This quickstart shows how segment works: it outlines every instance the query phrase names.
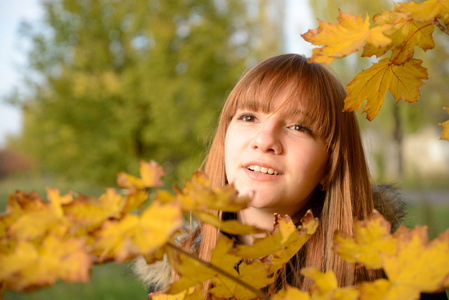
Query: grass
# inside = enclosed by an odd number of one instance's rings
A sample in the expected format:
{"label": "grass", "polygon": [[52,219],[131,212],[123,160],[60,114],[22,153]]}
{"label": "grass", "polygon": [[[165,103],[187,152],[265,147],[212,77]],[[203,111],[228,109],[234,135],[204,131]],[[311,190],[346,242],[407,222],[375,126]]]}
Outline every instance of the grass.
{"label": "grass", "polygon": [[147,299],[147,290],[136,278],[131,272],[129,265],[112,263],[101,265],[96,265],[91,272],[90,283],[74,283],[58,282],[54,285],[50,287],[27,293],[19,293],[6,291],[3,297],[4,300],[50,300],[54,299],[75,300],[81,299],[86,300],[92,299],[99,300]]}

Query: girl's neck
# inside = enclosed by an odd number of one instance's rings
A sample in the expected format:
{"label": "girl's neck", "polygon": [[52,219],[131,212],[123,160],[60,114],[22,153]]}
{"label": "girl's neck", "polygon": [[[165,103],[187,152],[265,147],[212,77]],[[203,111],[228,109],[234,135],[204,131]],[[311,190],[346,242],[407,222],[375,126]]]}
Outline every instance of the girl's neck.
{"label": "girl's neck", "polygon": [[[259,228],[267,230],[268,232],[272,232],[274,223],[274,213],[272,212],[251,207],[249,207],[241,211],[237,214],[237,218],[242,224],[255,226]],[[240,241],[244,244],[252,245],[256,238],[262,238],[266,236],[266,234],[259,234],[255,235],[247,235],[238,237]]]}

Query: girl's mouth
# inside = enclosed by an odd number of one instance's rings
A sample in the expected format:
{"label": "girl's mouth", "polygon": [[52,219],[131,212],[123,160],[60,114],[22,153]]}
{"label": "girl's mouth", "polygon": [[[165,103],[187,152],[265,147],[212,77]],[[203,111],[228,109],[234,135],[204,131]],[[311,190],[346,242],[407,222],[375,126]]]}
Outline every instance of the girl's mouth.
{"label": "girl's mouth", "polygon": [[281,173],[271,168],[263,167],[256,165],[251,165],[246,168],[249,170],[258,173],[272,175],[278,175]]}

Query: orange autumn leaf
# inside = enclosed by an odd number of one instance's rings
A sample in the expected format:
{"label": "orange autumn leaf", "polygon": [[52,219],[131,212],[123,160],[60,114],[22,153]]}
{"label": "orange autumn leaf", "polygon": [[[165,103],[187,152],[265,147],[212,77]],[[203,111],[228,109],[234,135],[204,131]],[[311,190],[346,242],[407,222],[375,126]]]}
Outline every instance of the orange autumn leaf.
{"label": "orange autumn leaf", "polygon": [[181,190],[177,187],[175,197],[171,197],[167,192],[157,193],[164,199],[163,202],[176,200],[182,204],[184,211],[196,210],[199,211],[207,211],[211,209],[231,212],[235,212],[240,210],[246,208],[250,200],[249,197],[238,196],[236,189],[231,185],[226,185],[220,188],[211,188],[209,180],[204,173],[197,171],[199,172],[194,173],[191,179],[185,182],[185,187]]}
{"label": "orange autumn leaf", "polygon": [[319,299],[326,300],[324,299],[335,300],[354,300],[358,299],[359,291],[354,288],[349,287],[345,288],[339,288],[338,286],[337,279],[335,275],[332,271],[322,272],[315,268],[309,267],[301,270],[301,274],[311,278],[315,281],[311,289],[311,299]]}
{"label": "orange autumn leaf", "polygon": [[238,220],[225,220],[227,221],[222,220],[218,217],[208,213],[201,211],[196,211],[192,213],[195,217],[203,223],[206,223],[212,225],[220,230],[220,231],[235,235],[246,235],[251,234],[264,233],[266,230],[259,229],[253,226],[241,224]]}
{"label": "orange autumn leaf", "polygon": [[26,240],[30,239],[39,238],[50,232],[61,236],[65,234],[69,227],[69,223],[66,217],[62,213],[62,209],[47,202],[43,207],[38,210],[29,211],[17,219],[8,229],[8,234],[13,238]]}
{"label": "orange autumn leaf", "polygon": [[0,215],[0,237],[5,237],[8,233],[10,226],[22,216],[29,212],[38,211],[48,205],[38,194],[34,192],[30,193],[26,193],[22,191],[17,191],[9,195],[5,213]]}
{"label": "orange autumn leaf", "polygon": [[418,227],[414,229],[408,229],[402,226],[397,231],[393,236],[397,241],[397,252],[393,255],[382,254],[383,264],[383,268],[389,280],[392,284],[387,293],[387,299],[392,299],[400,297],[412,299],[419,299],[419,293],[424,292],[432,292],[442,290],[449,287],[449,230],[448,230],[432,241],[428,243],[427,236],[427,227]]}
{"label": "orange autumn leaf", "polygon": [[[440,124],[443,128],[443,130],[442,134],[441,139],[448,140],[449,142],[449,120],[447,121],[446,121]],[[449,113],[449,108],[444,108],[448,113]]]}
{"label": "orange autumn leaf", "polygon": [[[241,300],[250,299],[254,299],[257,295],[255,291],[273,282],[274,278],[270,274],[264,264],[259,261],[248,264],[244,261],[241,262],[242,258],[233,254],[232,250],[234,246],[234,242],[225,236],[221,236],[212,254],[210,263],[203,263],[189,255],[184,254],[177,251],[169,251],[169,259],[172,265],[181,276],[181,279],[173,283],[170,287],[168,293],[175,294],[195,286],[211,279],[214,287],[209,292],[218,298],[233,298]],[[253,291],[236,281],[230,278],[231,276],[252,287]],[[239,263],[238,272],[235,267]]]}
{"label": "orange autumn leaf", "polygon": [[87,197],[81,195],[68,204],[63,207],[65,213],[72,223],[72,230],[80,229],[89,231],[101,225],[102,222],[110,218],[120,218],[123,209],[126,203],[125,199],[114,190],[116,189],[108,188],[105,193],[98,198],[92,197]]}
{"label": "orange autumn leaf", "polygon": [[[360,299],[363,300],[374,300],[383,299],[388,300],[385,297],[391,287],[392,283],[386,279],[379,279],[372,282],[364,282],[360,285],[358,289],[360,293]],[[400,295],[396,295],[396,298],[391,298],[394,299],[398,299],[397,297],[402,298],[398,296]]]}
{"label": "orange autumn leaf", "polygon": [[336,58],[343,57],[360,49],[363,45],[367,41],[375,47],[383,47],[392,41],[384,35],[383,31],[387,30],[390,26],[378,27],[371,30],[368,15],[364,21],[360,16],[356,17],[339,11],[338,24],[332,24],[319,20],[319,25],[318,29],[310,30],[302,36],[305,40],[315,45],[323,47],[313,49],[313,54],[309,61],[316,63],[330,64]]}
{"label": "orange autumn leaf", "polygon": [[120,187],[130,189],[143,189],[156,187],[164,185],[160,178],[165,174],[164,170],[154,161],[151,161],[148,163],[144,161],[141,161],[139,170],[141,178],[136,177],[123,172],[118,173],[117,178],[117,185]]}
{"label": "orange autumn leaf", "polygon": [[272,300],[310,300],[310,296],[309,293],[305,292],[293,287],[287,286],[287,287],[271,297]]}
{"label": "orange autumn leaf", "polygon": [[362,56],[368,57],[374,55],[379,57],[385,54],[388,50],[392,50],[391,58],[390,60],[396,64],[402,64],[412,58],[414,54],[414,47],[416,46],[426,51],[434,48],[435,44],[432,36],[434,29],[432,22],[424,21],[424,22],[410,18],[408,14],[401,11],[399,6],[395,5],[394,11],[385,11],[381,14],[374,16],[373,20],[377,27],[382,28],[385,26],[389,26],[389,28],[383,32],[392,42],[381,47],[374,47],[370,44],[365,45]]}
{"label": "orange autumn leaf", "polygon": [[[216,270],[218,268],[245,283],[257,290],[271,284],[276,278],[270,275],[288,261],[305,243],[317,228],[317,221],[309,211],[298,230],[288,216],[281,217],[277,215],[274,235],[256,241],[253,246],[239,245],[235,247],[233,241],[223,236],[219,240],[217,245],[212,253],[211,264],[215,269],[209,267],[185,255],[173,254],[169,256],[172,264],[183,277],[172,285],[169,292],[176,293],[211,279],[215,287],[210,291],[215,297],[222,298],[252,299],[257,296],[254,291],[250,290]],[[238,272],[234,267],[239,262]]]}
{"label": "orange autumn leaf", "polygon": [[247,259],[256,259],[270,256],[271,263],[275,265],[275,268],[287,261],[306,243],[316,230],[318,225],[318,219],[314,218],[312,212],[309,210],[302,220],[302,224],[298,229],[296,226],[288,215],[282,216],[276,214],[275,217],[274,230],[272,235],[255,241],[253,245],[239,245],[232,250],[232,253]]}
{"label": "orange autumn leaf", "polygon": [[148,163],[144,161],[140,161],[140,166],[139,170],[142,181],[145,187],[149,188],[152,187],[156,187],[163,186],[163,182],[161,181],[161,177],[165,175],[165,172],[162,167],[158,165],[155,161],[154,162],[153,160]]}
{"label": "orange autumn leaf", "polygon": [[146,191],[144,190],[128,190],[128,191],[125,196],[125,203],[123,208],[122,211],[123,214],[129,213],[140,207],[147,199],[148,201],[148,195]]}
{"label": "orange autumn leaf", "polygon": [[389,58],[385,58],[372,66],[368,69],[363,71],[354,78],[346,87],[348,94],[345,100],[345,106],[344,111],[348,111],[359,110],[363,103],[367,100],[363,112],[366,112],[368,120],[373,120],[381,108],[387,89],[391,92],[397,101],[402,100],[413,103],[419,100],[419,87],[424,84],[422,80],[427,79],[427,70],[421,66],[422,60],[412,59],[401,65],[390,64]]}
{"label": "orange autumn leaf", "polygon": [[149,300],[204,300],[205,298],[203,294],[202,293],[200,288],[195,288],[197,289],[192,289],[186,290],[180,293],[171,295],[172,294],[166,294],[159,291],[149,294]]}
{"label": "orange autumn leaf", "polygon": [[18,242],[15,251],[9,255],[0,254],[0,260],[2,267],[0,273],[0,281],[4,281],[7,288],[19,291],[30,290],[38,287],[47,286],[53,284],[56,280],[61,279],[70,282],[87,282],[91,265],[91,261],[84,248],[84,242],[80,239],[62,239],[49,234],[38,246],[24,241]]}
{"label": "orange autumn leaf", "polygon": [[350,236],[342,232],[337,232],[334,234],[333,249],[339,256],[349,262],[354,262],[359,263],[370,269],[381,269],[383,264],[381,256],[382,253],[393,254],[396,252],[396,241],[391,237],[390,233],[391,225],[377,212],[375,212],[362,222],[356,222],[353,236]]}
{"label": "orange autumn leaf", "polygon": [[105,222],[102,228],[96,235],[96,240],[93,245],[95,253],[99,255],[100,260],[104,260],[113,258],[117,261],[122,262],[133,258],[139,255],[149,255],[156,251],[170,240],[172,233],[181,228],[184,222],[179,204],[175,202],[165,205],[161,205],[158,201],[154,201],[140,216],[134,215],[126,215],[122,220],[110,221]]}
{"label": "orange autumn leaf", "polygon": [[410,17],[418,21],[431,21],[435,18],[440,17],[445,13],[449,13],[449,0],[428,0],[421,3],[412,2],[406,3],[399,3],[400,9],[402,12],[409,13]]}

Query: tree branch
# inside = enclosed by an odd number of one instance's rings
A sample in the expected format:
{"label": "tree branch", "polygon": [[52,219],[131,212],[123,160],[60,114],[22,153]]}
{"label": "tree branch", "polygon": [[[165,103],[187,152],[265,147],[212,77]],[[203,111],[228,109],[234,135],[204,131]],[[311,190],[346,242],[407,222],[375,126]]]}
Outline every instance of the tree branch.
{"label": "tree branch", "polygon": [[433,25],[435,25],[437,27],[442,31],[448,35],[449,35],[449,31],[448,28],[444,27],[439,21],[436,17],[433,21]]}

